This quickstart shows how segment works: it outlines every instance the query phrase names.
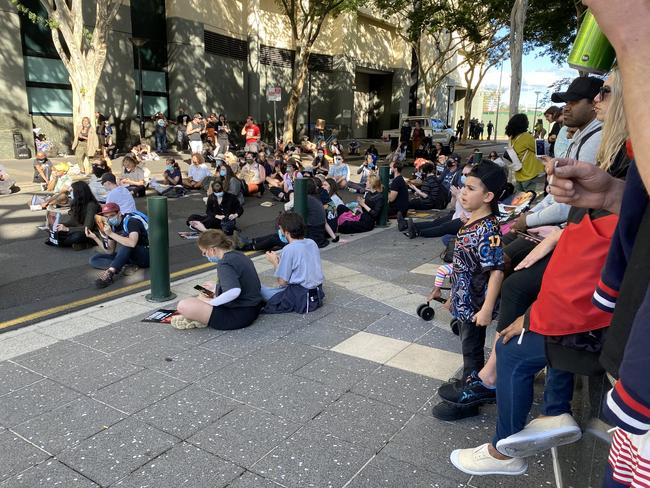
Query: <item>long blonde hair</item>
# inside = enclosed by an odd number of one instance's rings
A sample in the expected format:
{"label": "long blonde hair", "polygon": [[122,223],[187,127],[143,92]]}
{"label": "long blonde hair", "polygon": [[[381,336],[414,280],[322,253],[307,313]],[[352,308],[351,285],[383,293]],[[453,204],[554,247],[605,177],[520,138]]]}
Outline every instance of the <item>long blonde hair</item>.
{"label": "long blonde hair", "polygon": [[629,136],[623,102],[623,91],[622,82],[619,70],[616,66],[609,74],[611,87],[609,106],[604,120],[601,141],[596,158],[599,167],[604,170],[608,170],[614,161],[616,156]]}

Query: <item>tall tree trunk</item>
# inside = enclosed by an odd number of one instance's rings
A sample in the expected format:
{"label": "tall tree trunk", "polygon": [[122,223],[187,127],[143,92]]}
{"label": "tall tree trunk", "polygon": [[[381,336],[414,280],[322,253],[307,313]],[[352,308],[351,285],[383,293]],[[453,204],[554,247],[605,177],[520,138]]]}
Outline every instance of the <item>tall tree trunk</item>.
{"label": "tall tree trunk", "polygon": [[522,71],[523,37],[526,18],[526,12],[528,5],[528,0],[515,0],[511,13],[510,20],[510,34],[509,43],[511,63],[511,80],[510,89],[509,118],[518,113],[522,79]]}
{"label": "tall tree trunk", "polygon": [[461,142],[466,142],[468,137],[469,130],[471,117],[472,113],[472,103],[475,96],[475,92],[469,85],[466,92],[464,108],[464,119],[465,121],[461,138]]}
{"label": "tall tree trunk", "polygon": [[299,102],[303,92],[306,79],[308,75],[308,62],[311,46],[305,46],[296,51],[296,56],[294,62],[293,78],[288,101],[285,108],[284,119],[283,142],[293,142],[294,136],[297,111]]}

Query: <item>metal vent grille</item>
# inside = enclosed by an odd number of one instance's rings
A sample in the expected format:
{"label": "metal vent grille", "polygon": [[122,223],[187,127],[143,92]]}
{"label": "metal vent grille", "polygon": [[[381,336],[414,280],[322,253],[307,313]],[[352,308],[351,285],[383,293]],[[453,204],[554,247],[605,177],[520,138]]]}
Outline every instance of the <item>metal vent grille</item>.
{"label": "metal vent grille", "polygon": [[[295,51],[264,45],[260,45],[260,62],[265,65],[287,68],[292,68],[295,56]],[[329,55],[311,53],[309,60],[309,70],[314,71],[318,71],[329,72],[333,71],[333,57]]]}
{"label": "metal vent grille", "polygon": [[248,46],[246,41],[229,37],[210,31],[204,30],[204,38],[205,52],[211,54],[245,60],[248,58]]}

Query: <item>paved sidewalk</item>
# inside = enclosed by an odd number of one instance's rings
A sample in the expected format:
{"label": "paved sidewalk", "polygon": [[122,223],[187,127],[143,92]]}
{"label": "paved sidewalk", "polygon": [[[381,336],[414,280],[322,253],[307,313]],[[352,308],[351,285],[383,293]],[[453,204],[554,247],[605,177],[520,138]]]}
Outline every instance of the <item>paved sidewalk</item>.
{"label": "paved sidewalk", "polygon": [[[274,487],[553,487],[553,476],[549,454],[531,460],[528,475],[516,478],[497,477],[471,478],[453,468],[448,459],[452,448],[474,446],[489,440],[494,428],[495,406],[485,408],[481,416],[454,423],[440,422],[430,415],[437,387],[461,366],[460,343],[448,328],[449,315],[438,309],[435,320],[427,323],[415,316],[415,309],[431,286],[433,265],[426,265],[442,251],[438,240],[408,240],[392,227],[361,235],[323,250],[326,306],[308,315],[263,316],[248,329],[226,332],[207,329],[177,331],[168,326],[140,322],[153,309],[165,306],[148,304],[140,294],[0,335],[0,488],[17,487]],[[560,449],[567,487],[598,486],[606,450],[587,436],[578,444]],[[180,298],[190,295],[200,276],[173,285]],[[265,284],[272,281],[270,266],[260,257],[255,262]]]}

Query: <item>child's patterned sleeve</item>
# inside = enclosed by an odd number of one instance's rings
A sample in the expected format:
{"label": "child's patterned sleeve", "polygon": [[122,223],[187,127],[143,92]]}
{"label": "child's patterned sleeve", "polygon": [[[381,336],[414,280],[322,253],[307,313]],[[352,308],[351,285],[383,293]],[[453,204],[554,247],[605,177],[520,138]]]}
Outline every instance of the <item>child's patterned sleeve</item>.
{"label": "child's patterned sleeve", "polygon": [[480,264],[483,271],[504,270],[505,268],[503,249],[501,235],[497,229],[491,228],[486,228],[479,241],[479,248],[478,246]]}

